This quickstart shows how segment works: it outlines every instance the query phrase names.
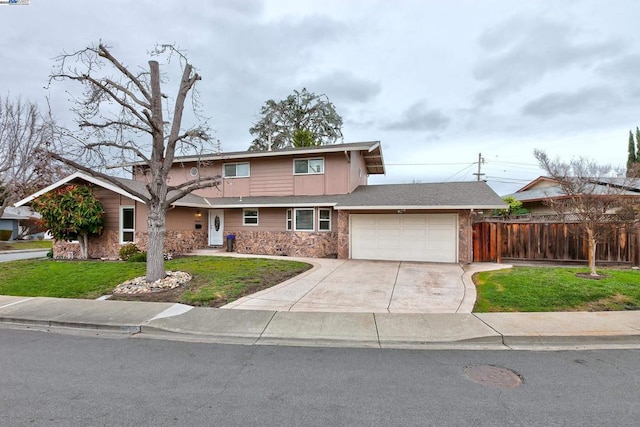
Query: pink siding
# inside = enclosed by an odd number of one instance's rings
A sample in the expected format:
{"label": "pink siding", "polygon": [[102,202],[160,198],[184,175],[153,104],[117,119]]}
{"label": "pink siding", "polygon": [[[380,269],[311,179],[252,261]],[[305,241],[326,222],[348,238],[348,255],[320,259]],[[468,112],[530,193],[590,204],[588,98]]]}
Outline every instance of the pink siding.
{"label": "pink siding", "polygon": [[349,192],[349,160],[345,153],[337,153],[333,154],[325,155],[325,172],[324,177],[325,183],[324,194],[343,194]]}
{"label": "pink siding", "polygon": [[238,230],[244,230],[249,231],[253,230],[258,231],[286,231],[286,208],[260,208],[259,210],[258,226],[242,226],[243,213],[242,209],[225,210],[225,214],[224,218],[225,224],[225,230],[229,229]]}
{"label": "pink siding", "polygon": [[360,185],[367,185],[367,181],[368,179],[366,165],[363,157],[360,152],[351,152],[350,173],[349,185],[348,190],[349,193],[353,191]]}
{"label": "pink siding", "polygon": [[250,192],[251,178],[224,178],[221,187],[222,191],[217,193],[221,196],[218,197],[232,197],[249,196]]}
{"label": "pink siding", "polygon": [[[351,192],[359,185],[366,184],[367,180],[366,167],[361,153],[357,152],[326,153],[321,156],[296,156],[241,159],[233,159],[236,163],[250,162],[250,178],[223,178],[218,188],[209,188],[195,191],[194,194],[205,197],[276,196],[339,194],[345,194]],[[324,173],[316,175],[293,175],[294,163],[295,158],[301,159],[308,158],[325,158]],[[176,164],[169,173],[169,184],[178,184],[191,180],[190,171],[193,164]],[[210,176],[221,175],[223,161],[200,166],[200,176]]]}
{"label": "pink siding", "polygon": [[102,203],[104,210],[104,230],[119,230],[119,223],[120,195],[100,187],[94,186],[93,189],[94,196]]}
{"label": "pink siding", "polygon": [[251,196],[286,196],[294,194],[293,185],[293,163],[292,158],[285,158],[252,159],[250,169],[251,178],[250,189]]}
{"label": "pink siding", "polygon": [[301,195],[321,195],[326,194],[324,190],[325,186],[325,174],[318,174],[316,175],[295,175],[294,178],[294,195],[298,196]]}
{"label": "pink siding", "polygon": [[[167,212],[166,221],[166,227],[167,231],[171,231],[196,230],[196,224],[200,224],[201,226],[200,230],[207,230],[207,211],[203,209],[186,208],[176,207],[178,208],[171,209]],[[199,212],[200,216],[197,216]]]}
{"label": "pink siding", "polygon": [[136,233],[141,232],[146,234],[148,226],[147,228],[148,211],[146,205],[138,202],[130,203],[123,203],[123,205],[135,205],[135,229]]}

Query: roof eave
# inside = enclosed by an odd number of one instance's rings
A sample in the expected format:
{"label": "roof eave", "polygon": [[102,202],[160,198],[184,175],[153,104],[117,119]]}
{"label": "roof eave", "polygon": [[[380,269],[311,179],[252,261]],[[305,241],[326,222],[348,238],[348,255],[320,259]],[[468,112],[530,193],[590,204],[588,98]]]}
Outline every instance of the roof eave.
{"label": "roof eave", "polygon": [[454,210],[499,209],[505,209],[509,206],[505,204],[496,204],[492,205],[487,205],[373,205],[369,206],[363,205],[339,205],[334,208],[336,210],[396,210],[400,209],[405,210]]}
{"label": "roof eave", "polygon": [[13,204],[16,207],[24,206],[34,200],[38,197],[48,192],[72,181],[78,178],[94,184],[124,196],[141,203],[145,203],[142,200],[135,196],[112,184],[91,176],[82,172],[76,172],[46,187]]}

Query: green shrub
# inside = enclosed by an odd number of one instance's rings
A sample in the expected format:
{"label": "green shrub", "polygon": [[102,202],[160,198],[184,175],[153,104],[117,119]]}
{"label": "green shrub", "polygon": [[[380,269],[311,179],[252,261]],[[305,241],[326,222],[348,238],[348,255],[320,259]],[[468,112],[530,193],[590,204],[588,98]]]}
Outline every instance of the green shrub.
{"label": "green shrub", "polygon": [[119,257],[120,259],[125,261],[129,260],[130,257],[136,254],[140,253],[140,249],[134,244],[133,243],[129,243],[122,246],[119,251]]}
{"label": "green shrub", "polygon": [[6,241],[10,240],[13,233],[12,230],[0,230],[0,241]]}
{"label": "green shrub", "polygon": [[53,249],[49,249],[49,250],[46,255],[47,258],[53,258]]}
{"label": "green shrub", "polygon": [[138,252],[128,257],[127,262],[146,262],[147,260],[147,253],[145,252]]}

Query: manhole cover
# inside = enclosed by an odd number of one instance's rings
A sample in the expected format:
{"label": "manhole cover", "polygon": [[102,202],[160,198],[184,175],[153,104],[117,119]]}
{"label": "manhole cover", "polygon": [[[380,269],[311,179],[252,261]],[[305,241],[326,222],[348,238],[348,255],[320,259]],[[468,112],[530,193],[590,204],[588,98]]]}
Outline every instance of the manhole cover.
{"label": "manhole cover", "polygon": [[471,380],[478,383],[489,386],[501,388],[516,388],[523,384],[523,377],[514,371],[503,367],[488,365],[471,365],[465,367],[464,370],[465,375]]}

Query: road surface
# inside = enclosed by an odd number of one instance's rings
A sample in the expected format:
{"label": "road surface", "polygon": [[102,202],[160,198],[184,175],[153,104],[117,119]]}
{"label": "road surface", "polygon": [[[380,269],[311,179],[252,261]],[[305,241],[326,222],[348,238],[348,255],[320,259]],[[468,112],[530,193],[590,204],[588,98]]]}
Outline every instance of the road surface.
{"label": "road surface", "polygon": [[[353,425],[382,426],[548,426],[637,425],[640,415],[640,352],[635,350],[538,352],[526,351],[438,351],[242,346],[125,338],[92,337],[13,329],[0,325],[0,426],[187,425],[250,426],[330,426]],[[494,377],[483,383],[471,380],[468,369],[480,366],[486,372],[488,365],[509,369],[521,376],[524,384],[513,388],[498,387],[500,378]]]}

